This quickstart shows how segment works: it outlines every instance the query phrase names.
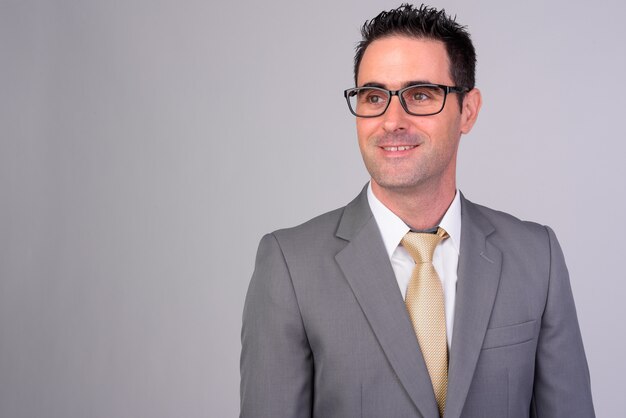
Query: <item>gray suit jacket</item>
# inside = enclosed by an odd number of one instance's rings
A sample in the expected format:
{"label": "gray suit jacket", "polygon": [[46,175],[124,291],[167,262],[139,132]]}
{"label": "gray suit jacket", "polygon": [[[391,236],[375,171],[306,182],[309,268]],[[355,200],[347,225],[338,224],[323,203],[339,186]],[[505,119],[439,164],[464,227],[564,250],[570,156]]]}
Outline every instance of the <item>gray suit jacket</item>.
{"label": "gray suit jacket", "polygon": [[[365,190],[349,205],[316,218],[300,226],[268,234],[262,239],[246,300],[243,319],[241,366],[241,417],[315,417],[367,417],[378,418],[411,417],[437,418],[438,412],[427,370],[379,231],[368,204]],[[552,229],[471,203],[462,197],[462,229],[453,337],[451,345],[446,418],[559,418],[594,417],[589,377],[568,276],[562,253]]]}

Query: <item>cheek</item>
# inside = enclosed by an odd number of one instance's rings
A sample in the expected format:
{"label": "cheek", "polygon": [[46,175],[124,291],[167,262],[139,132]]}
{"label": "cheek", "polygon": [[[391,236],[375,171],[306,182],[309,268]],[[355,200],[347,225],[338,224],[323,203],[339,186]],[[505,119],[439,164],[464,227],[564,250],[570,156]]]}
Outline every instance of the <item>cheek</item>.
{"label": "cheek", "polygon": [[366,144],[371,136],[373,135],[377,128],[378,123],[374,119],[361,118],[357,118],[356,125],[357,134],[360,146],[362,146]]}
{"label": "cheek", "polygon": [[428,126],[424,126],[424,130],[428,132],[432,140],[439,146],[447,147],[449,146],[453,146],[457,143],[461,133],[460,130],[460,115],[455,115],[455,114],[445,117],[446,115],[442,113],[440,119],[436,120],[430,120]]}

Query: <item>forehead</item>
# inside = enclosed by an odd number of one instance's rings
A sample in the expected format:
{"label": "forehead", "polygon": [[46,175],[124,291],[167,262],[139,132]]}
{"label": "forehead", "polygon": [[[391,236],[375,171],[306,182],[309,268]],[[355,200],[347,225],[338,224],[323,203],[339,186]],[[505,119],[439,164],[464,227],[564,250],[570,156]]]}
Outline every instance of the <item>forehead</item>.
{"label": "forehead", "polygon": [[388,88],[397,89],[408,82],[419,81],[450,85],[452,84],[449,68],[449,59],[443,42],[437,40],[417,39],[404,36],[393,36],[379,39],[372,42],[366,49],[359,67],[358,80],[357,84],[361,86],[367,83],[376,83],[383,84]]}

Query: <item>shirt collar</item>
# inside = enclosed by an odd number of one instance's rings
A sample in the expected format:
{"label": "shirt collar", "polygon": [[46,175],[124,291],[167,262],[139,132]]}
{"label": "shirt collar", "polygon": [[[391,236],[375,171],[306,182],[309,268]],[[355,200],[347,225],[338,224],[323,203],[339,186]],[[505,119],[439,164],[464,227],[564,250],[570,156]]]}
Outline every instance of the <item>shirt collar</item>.
{"label": "shirt collar", "polygon": [[[387,252],[390,259],[402,239],[410,229],[402,220],[382,203],[374,194],[370,182],[368,186],[367,195],[370,208],[379,228]],[[457,189],[454,199],[444,215],[439,225],[448,233],[450,240],[458,255],[460,251],[461,225],[461,211],[460,194]]]}

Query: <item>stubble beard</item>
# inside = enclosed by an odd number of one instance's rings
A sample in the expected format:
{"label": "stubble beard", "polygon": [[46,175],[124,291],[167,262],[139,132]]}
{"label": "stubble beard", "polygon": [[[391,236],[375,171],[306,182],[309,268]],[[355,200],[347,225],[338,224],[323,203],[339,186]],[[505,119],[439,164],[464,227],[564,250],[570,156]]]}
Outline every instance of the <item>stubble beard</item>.
{"label": "stubble beard", "polygon": [[[382,188],[391,191],[403,193],[413,189],[423,183],[429,176],[429,161],[424,158],[403,158],[384,160],[374,155],[364,156],[364,162],[367,170],[375,183]],[[425,146],[426,140],[419,135],[399,134],[387,134],[380,137],[373,138],[373,146],[378,148],[381,144],[388,145],[417,145],[418,147]]]}

